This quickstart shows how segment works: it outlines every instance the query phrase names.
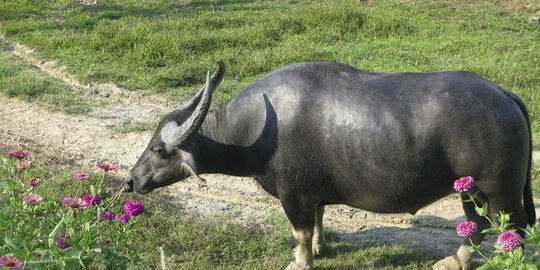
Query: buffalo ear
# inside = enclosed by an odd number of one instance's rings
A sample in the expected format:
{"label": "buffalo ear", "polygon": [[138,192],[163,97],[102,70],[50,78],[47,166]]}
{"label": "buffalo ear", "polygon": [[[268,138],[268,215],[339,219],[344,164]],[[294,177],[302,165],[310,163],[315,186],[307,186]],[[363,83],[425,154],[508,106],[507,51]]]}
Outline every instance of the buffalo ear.
{"label": "buffalo ear", "polygon": [[181,164],[181,170],[185,173],[183,174],[189,175],[193,177],[197,180],[199,187],[206,187],[207,185],[207,184],[206,180],[198,175],[187,163],[183,162]]}

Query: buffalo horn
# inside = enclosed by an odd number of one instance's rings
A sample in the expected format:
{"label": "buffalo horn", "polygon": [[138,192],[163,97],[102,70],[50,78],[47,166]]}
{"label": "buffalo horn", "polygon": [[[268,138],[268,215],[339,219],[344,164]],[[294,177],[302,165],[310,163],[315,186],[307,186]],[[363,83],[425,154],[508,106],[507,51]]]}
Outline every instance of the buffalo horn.
{"label": "buffalo horn", "polygon": [[208,72],[206,80],[206,85],[195,110],[187,120],[179,126],[175,121],[168,122],[162,129],[160,133],[163,141],[168,145],[175,147],[181,147],[186,141],[190,137],[195,134],[202,124],[209,110],[211,102],[213,87],[210,75]]}
{"label": "buffalo horn", "polygon": [[[212,75],[212,84],[214,88],[214,89],[218,87],[224,76],[226,68],[224,62],[222,61],[217,61],[216,63],[218,66]],[[206,87],[202,87],[191,100],[183,105],[180,110],[183,110],[194,111],[194,110],[199,102]]]}

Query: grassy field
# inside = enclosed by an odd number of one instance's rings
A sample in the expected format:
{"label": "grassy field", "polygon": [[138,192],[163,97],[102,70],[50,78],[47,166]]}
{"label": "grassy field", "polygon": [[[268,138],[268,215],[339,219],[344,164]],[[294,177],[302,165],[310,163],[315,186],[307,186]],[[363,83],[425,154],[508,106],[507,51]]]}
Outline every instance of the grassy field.
{"label": "grassy field", "polygon": [[[134,91],[145,91],[179,101],[187,99],[200,86],[207,71],[213,69],[215,60],[224,60],[229,68],[227,77],[215,97],[215,107],[225,103],[243,88],[267,72],[290,63],[310,61],[339,61],[365,70],[387,72],[449,70],[468,70],[483,76],[520,95],[528,105],[533,123],[535,150],[540,148],[540,26],[530,22],[530,17],[540,9],[539,3],[518,11],[497,3],[506,1],[341,1],[277,1],[98,0],[98,5],[85,6],[76,1],[8,0],[0,2],[0,30],[9,42],[20,42],[36,49],[36,53],[44,59],[57,61],[82,82],[113,82]],[[176,254],[167,261],[169,269],[283,269],[291,259],[292,240],[287,220],[277,213],[268,219],[269,227],[227,225],[226,218],[211,220],[192,220],[170,204],[144,197],[149,209],[140,223],[144,237],[135,240],[138,249],[157,266],[159,261],[157,246],[162,245],[167,255]],[[70,113],[83,113],[92,106],[100,105],[96,100],[73,93],[67,85],[41,73],[2,51],[0,55],[0,93],[42,102],[52,110],[60,110]],[[431,255],[399,246],[381,247],[363,247],[339,240],[335,233],[328,231],[329,247],[323,257],[315,262],[317,269],[429,269],[434,260]],[[66,173],[50,167],[43,167],[34,173],[54,180],[44,187],[50,198],[59,196],[56,190],[68,191],[77,187],[65,187]],[[535,184],[536,195],[540,191],[538,179]],[[143,125],[134,130],[147,129]]]}
{"label": "grassy field", "polygon": [[531,22],[532,14],[540,9],[538,2],[528,1],[528,7],[517,13],[501,3],[527,4],[527,1],[362,1],[354,0],[338,1],[208,1],[170,0],[164,1],[100,0],[97,5],[87,6],[75,1],[58,0],[8,1],[0,3],[0,29],[10,41],[23,43],[37,49],[38,54],[47,59],[55,59],[83,82],[113,82],[136,91],[148,91],[174,99],[183,100],[193,93],[202,82],[205,73],[214,68],[214,61],[223,59],[229,68],[228,76],[215,97],[217,105],[225,103],[240,90],[267,72],[290,63],[309,61],[340,61],[368,71],[396,72],[403,71],[467,70],[483,76],[519,94],[530,107],[536,141],[540,141],[540,25]]}

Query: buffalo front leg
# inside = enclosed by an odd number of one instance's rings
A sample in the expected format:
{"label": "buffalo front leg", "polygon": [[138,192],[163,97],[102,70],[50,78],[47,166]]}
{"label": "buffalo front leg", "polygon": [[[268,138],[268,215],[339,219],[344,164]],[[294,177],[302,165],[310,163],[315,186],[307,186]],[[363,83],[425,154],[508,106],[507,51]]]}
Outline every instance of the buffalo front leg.
{"label": "buffalo front leg", "polygon": [[300,197],[296,196],[288,199],[281,199],[282,205],[293,228],[293,236],[296,244],[294,261],[289,264],[286,270],[313,270],[313,252],[312,248],[315,220],[316,204],[307,203],[309,200],[298,198]]}
{"label": "buffalo front leg", "polygon": [[295,260],[289,264],[286,270],[313,270],[313,255],[311,247],[313,232],[313,230],[305,229],[299,229],[293,227],[293,236],[295,240],[296,244],[295,253]]}
{"label": "buffalo front leg", "polygon": [[316,217],[314,231],[312,247],[312,251],[314,256],[320,256],[322,253],[324,247],[325,241],[323,231],[323,221],[324,209],[324,205],[319,205],[316,212]]}

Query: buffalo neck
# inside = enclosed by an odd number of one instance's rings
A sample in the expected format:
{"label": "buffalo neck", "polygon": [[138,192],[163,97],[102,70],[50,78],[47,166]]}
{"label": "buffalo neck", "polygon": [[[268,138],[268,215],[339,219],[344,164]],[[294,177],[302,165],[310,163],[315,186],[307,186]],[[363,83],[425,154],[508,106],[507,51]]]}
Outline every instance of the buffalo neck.
{"label": "buffalo neck", "polygon": [[267,166],[277,147],[277,119],[276,114],[269,101],[265,98],[265,105],[262,114],[251,113],[245,110],[230,109],[224,108],[209,113],[195,137],[197,144],[197,152],[194,156],[197,167],[198,173],[220,173],[238,176],[253,176],[263,174]]}
{"label": "buffalo neck", "polygon": [[266,121],[263,129],[257,137],[250,136],[249,132],[245,132],[245,127],[242,127],[247,123],[227,119],[228,116],[226,110],[217,110],[219,111],[209,113],[195,137],[197,144],[197,153],[194,157],[197,165],[197,169],[199,173],[220,173],[237,176],[253,176],[264,173],[267,164],[273,154],[277,140],[275,134],[276,130],[273,132],[268,125],[276,124]]}

